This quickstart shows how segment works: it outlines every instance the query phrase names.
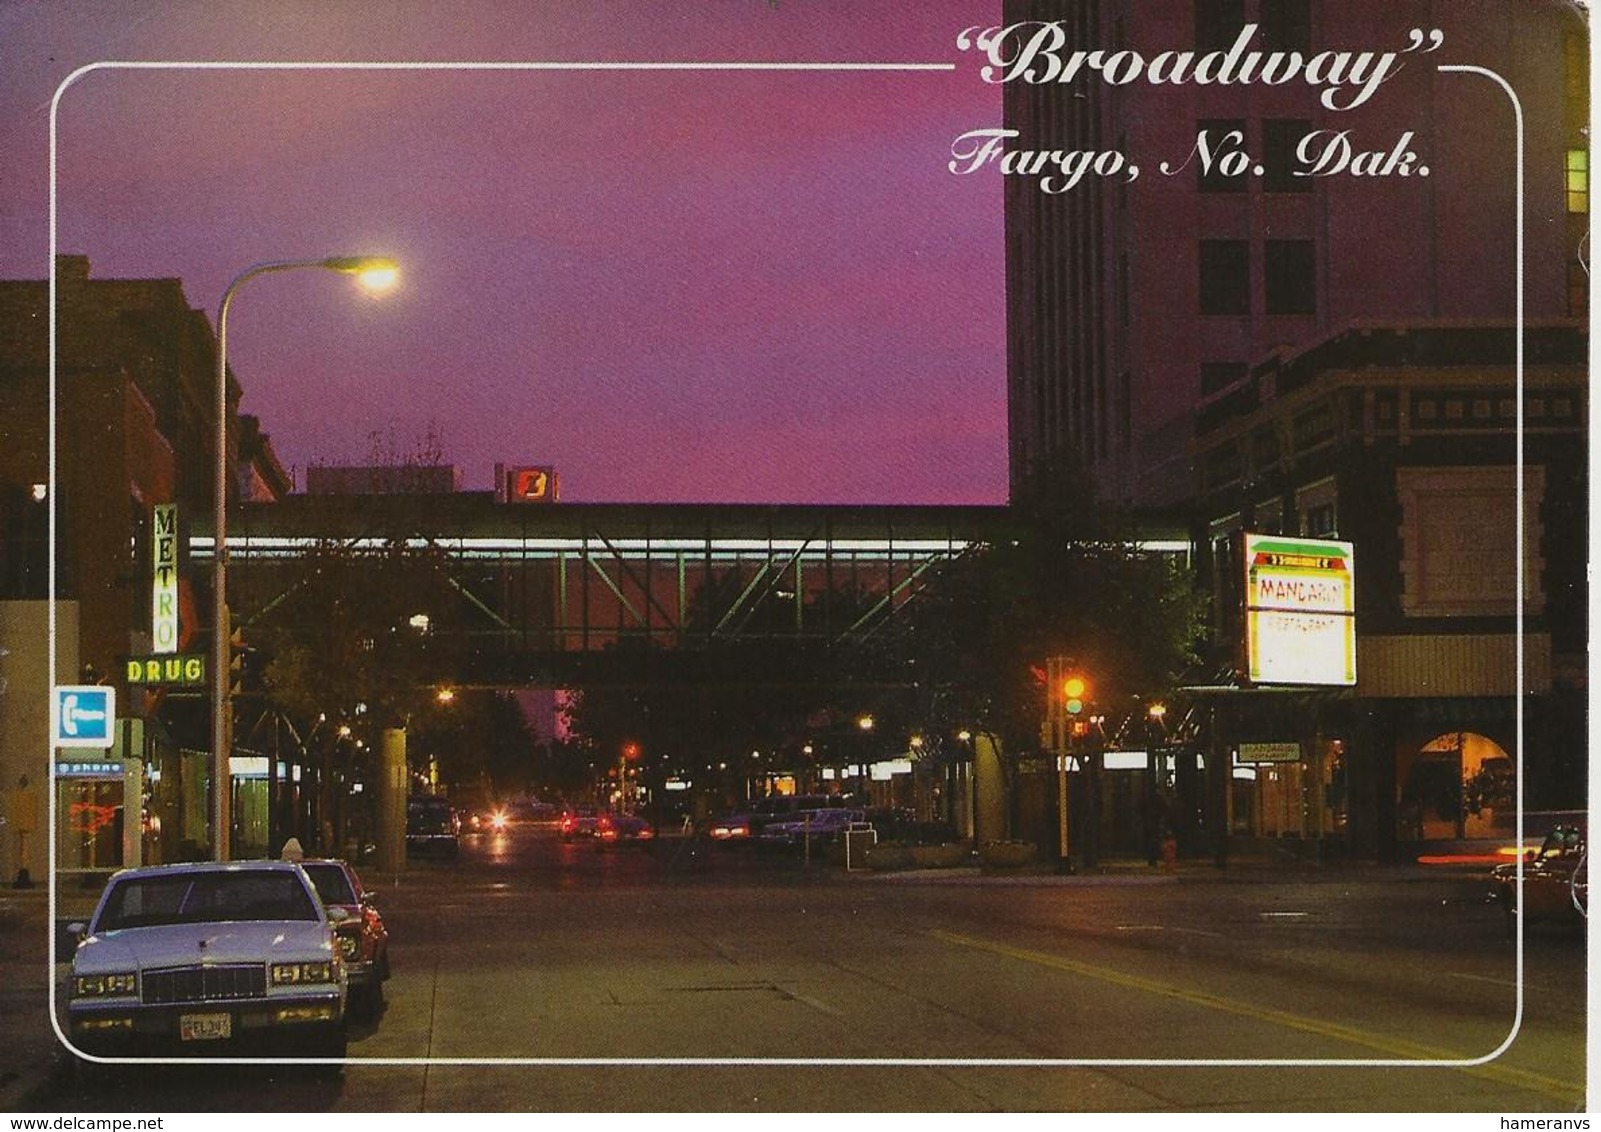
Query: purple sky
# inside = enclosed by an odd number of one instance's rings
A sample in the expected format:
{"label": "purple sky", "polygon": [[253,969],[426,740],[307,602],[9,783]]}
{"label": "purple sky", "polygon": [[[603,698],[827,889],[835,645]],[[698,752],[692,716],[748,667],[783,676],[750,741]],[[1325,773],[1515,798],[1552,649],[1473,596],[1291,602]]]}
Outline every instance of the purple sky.
{"label": "purple sky", "polygon": [[672,4],[654,0],[401,0],[397,3],[34,2],[0,2],[0,278],[43,278],[48,261],[48,107],[58,84],[77,66],[103,60],[456,61],[726,61],[955,63],[953,73],[99,71],[77,80],[60,101],[59,250],[89,255],[95,277],[180,277],[191,304],[212,313],[230,278],[253,262],[364,252],[391,254],[403,263],[401,288],[375,300],[332,273],[304,271],[256,279],[238,294],[230,319],[230,361],[286,465],[368,462],[375,432],[406,453],[432,429],[469,488],[488,488],[495,462],[557,464],[566,500],[585,501],[1002,502],[1006,491],[1001,178],[952,176],[945,167],[954,137],[1000,123],[999,94],[953,42],[963,27],[997,22],[999,1],[742,0]]}

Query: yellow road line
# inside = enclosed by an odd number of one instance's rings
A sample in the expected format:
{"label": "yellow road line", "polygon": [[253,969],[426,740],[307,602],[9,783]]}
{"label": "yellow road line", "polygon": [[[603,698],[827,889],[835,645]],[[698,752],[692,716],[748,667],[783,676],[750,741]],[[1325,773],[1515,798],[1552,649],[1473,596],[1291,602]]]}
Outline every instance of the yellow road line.
{"label": "yellow road line", "polygon": [[[934,930],[929,934],[946,942],[1206,1008],[1352,1044],[1386,1054],[1403,1061],[1470,1062],[1472,1057],[1348,1026],[1240,1001],[1050,954],[950,932]],[[1477,1064],[1448,1066],[1475,1076],[1540,1093],[1570,1104],[1584,1100],[1584,1085],[1489,1062]]]}

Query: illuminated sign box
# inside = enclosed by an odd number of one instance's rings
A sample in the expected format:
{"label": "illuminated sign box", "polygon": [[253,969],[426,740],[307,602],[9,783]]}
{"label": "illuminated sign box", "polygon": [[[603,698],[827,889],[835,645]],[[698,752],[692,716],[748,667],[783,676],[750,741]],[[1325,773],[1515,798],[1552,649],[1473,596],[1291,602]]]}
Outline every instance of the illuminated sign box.
{"label": "illuminated sign box", "polygon": [[152,651],[158,654],[171,654],[177,651],[179,638],[178,547],[177,508],[175,504],[155,504],[152,515]]}
{"label": "illuminated sign box", "polygon": [[1248,676],[1251,683],[1335,686],[1350,686],[1356,683],[1356,660],[1353,544],[1345,542],[1248,533],[1244,535],[1245,603],[1245,638]]}
{"label": "illuminated sign box", "polygon": [[514,503],[553,503],[559,501],[559,477],[553,466],[514,467],[507,471],[505,488],[507,500]]}
{"label": "illuminated sign box", "polygon": [[52,723],[53,745],[57,747],[110,749],[114,744],[113,727],[116,718],[114,689],[110,686],[88,685],[72,685],[55,687],[52,703]]}
{"label": "illuminated sign box", "polygon": [[125,677],[129,687],[202,686],[206,680],[206,664],[204,654],[174,654],[159,656],[130,657],[126,662]]}
{"label": "illuminated sign box", "polygon": [[1296,742],[1266,742],[1252,743],[1243,742],[1239,745],[1238,756],[1240,763],[1300,762],[1302,756],[1301,745]]}

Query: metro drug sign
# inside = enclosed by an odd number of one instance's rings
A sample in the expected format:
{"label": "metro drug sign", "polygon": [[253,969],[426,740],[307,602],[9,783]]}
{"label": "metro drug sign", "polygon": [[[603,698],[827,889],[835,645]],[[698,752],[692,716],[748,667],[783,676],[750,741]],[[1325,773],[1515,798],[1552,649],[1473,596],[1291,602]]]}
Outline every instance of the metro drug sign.
{"label": "metro drug sign", "polygon": [[1356,659],[1353,544],[1345,542],[1246,533],[1244,540],[1246,645],[1248,674],[1251,683],[1348,686],[1356,684]]}

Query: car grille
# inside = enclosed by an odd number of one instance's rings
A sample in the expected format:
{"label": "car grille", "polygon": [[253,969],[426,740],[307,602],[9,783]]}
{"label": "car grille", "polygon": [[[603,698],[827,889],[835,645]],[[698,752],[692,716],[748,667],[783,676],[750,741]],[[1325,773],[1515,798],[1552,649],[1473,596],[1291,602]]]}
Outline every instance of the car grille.
{"label": "car grille", "polygon": [[266,997],[266,969],[261,963],[217,966],[196,966],[145,972],[141,979],[141,1001],[148,1005],[235,1000]]}

